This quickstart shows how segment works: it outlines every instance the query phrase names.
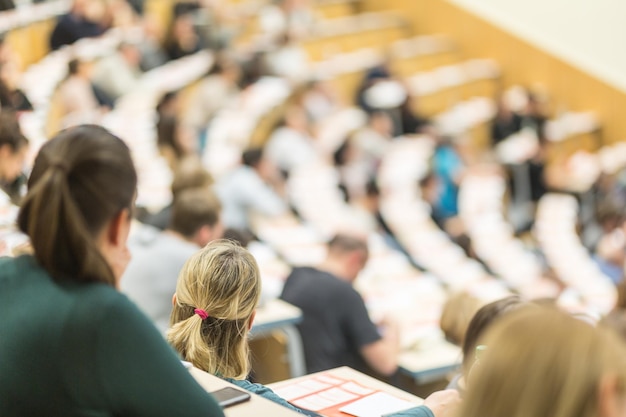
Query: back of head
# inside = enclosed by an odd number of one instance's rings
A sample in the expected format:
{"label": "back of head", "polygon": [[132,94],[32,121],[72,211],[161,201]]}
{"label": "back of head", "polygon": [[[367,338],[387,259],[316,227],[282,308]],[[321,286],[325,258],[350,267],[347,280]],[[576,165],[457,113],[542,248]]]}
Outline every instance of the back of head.
{"label": "back of head", "polygon": [[180,273],[176,290],[176,298],[171,317],[171,328],[167,336],[168,340],[184,359],[207,372],[229,378],[241,379],[246,377],[249,370],[247,335],[251,318],[257,306],[261,291],[261,282],[258,266],[253,256],[245,249],[230,241],[222,240],[212,242],[189,259]]}
{"label": "back of head", "polygon": [[252,148],[243,152],[242,157],[242,163],[247,166],[253,168],[257,167],[262,160],[263,156],[263,148]]}
{"label": "back of head", "polygon": [[177,194],[172,207],[172,211],[170,229],[175,231],[188,238],[192,238],[201,227],[206,226],[214,227],[219,221],[220,217],[221,205],[216,195],[209,188],[197,188],[183,190]]}
{"label": "back of head", "polygon": [[30,237],[36,258],[43,267],[56,279],[64,278],[80,281],[115,283],[113,271],[98,249],[96,239],[108,222],[125,209],[131,208],[136,190],[137,177],[128,147],[118,138],[100,126],[85,125],[64,130],[42,147],[35,161],[28,185],[29,189],[19,213],[18,222],[20,229]]}
{"label": "back of head", "polygon": [[479,342],[480,338],[484,335],[488,328],[507,314],[518,309],[528,305],[528,303],[523,301],[518,296],[511,296],[493,302],[483,306],[474,314],[467,327],[462,347],[463,355],[463,370],[466,376],[474,360],[474,354]]}
{"label": "back of head", "polygon": [[447,340],[459,346],[463,344],[469,323],[481,304],[477,298],[466,292],[462,292],[451,295],[444,305],[440,320],[440,327],[444,334]]}
{"label": "back of head", "polygon": [[207,188],[213,184],[213,178],[209,172],[204,167],[199,157],[195,155],[190,155],[183,158],[177,165],[171,187],[174,198],[183,190],[195,188]]}
{"label": "back of head", "polygon": [[458,415],[465,417],[593,417],[614,415],[599,411],[606,406],[609,391],[617,397],[610,398],[623,404],[626,385],[626,349],[613,333],[601,328],[595,328],[584,322],[573,318],[558,310],[538,307],[514,312],[495,324],[481,341],[487,348],[473,382],[469,387]]}
{"label": "back of head", "polygon": [[329,241],[328,245],[328,249],[329,255],[333,256],[335,254],[339,255],[358,251],[363,252],[367,257],[368,253],[368,248],[367,243],[364,238],[347,234],[340,234],[342,233],[336,235]]}

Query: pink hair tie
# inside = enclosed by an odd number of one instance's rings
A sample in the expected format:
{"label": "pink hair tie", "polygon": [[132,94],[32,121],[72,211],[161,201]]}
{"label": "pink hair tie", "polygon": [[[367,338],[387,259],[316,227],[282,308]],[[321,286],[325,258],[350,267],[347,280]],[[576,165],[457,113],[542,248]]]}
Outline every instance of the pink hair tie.
{"label": "pink hair tie", "polygon": [[195,310],[194,308],[194,313],[200,316],[202,320],[206,320],[209,316],[207,312],[201,309],[196,308]]}

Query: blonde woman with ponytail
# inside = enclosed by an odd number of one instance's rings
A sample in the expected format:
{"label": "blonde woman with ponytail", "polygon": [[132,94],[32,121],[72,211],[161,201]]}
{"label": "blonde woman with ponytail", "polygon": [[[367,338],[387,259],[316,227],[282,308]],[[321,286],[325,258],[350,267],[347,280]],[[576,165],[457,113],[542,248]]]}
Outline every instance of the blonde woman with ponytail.
{"label": "blonde woman with ponytail", "polygon": [[184,360],[205,371],[223,378],[241,387],[301,413],[314,416],[318,414],[296,408],[262,385],[251,383],[245,380],[250,370],[249,360],[248,333],[253,323],[261,291],[261,281],[258,267],[254,258],[247,250],[228,240],[218,240],[210,243],[187,261],[180,273],[173,301],[173,308],[171,318],[171,328],[167,334],[168,341],[180,354]]}
{"label": "blonde woman with ponytail", "polygon": [[117,137],[98,126],[79,126],[61,132],[42,147],[35,161],[18,220],[19,228],[30,237],[34,255],[0,259],[0,415],[4,417],[43,416],[83,416],[222,417],[223,413],[213,398],[202,389],[184,368],[153,325],[126,297],[117,291],[118,282],[130,258],[126,246],[137,179],[128,147]]}

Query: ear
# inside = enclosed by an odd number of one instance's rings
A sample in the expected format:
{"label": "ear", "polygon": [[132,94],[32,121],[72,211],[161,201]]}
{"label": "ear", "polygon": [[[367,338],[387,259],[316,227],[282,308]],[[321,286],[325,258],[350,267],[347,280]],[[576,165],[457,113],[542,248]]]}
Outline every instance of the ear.
{"label": "ear", "polygon": [[250,317],[248,325],[248,330],[250,330],[252,328],[254,320],[256,316],[256,310],[255,310]]}
{"label": "ear", "polygon": [[172,297],[172,306],[175,306],[177,303],[177,297],[175,292]]}
{"label": "ear", "polygon": [[123,209],[117,214],[113,218],[108,225],[108,229],[106,235],[109,244],[113,246],[124,246],[128,237],[129,229],[129,209]]}

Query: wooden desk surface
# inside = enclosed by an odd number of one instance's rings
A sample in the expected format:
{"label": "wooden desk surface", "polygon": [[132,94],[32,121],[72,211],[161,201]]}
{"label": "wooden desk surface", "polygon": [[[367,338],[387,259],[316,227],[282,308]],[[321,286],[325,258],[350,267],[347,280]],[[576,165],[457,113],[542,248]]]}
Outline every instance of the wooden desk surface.
{"label": "wooden desk surface", "polygon": [[[252,393],[250,401],[232,406],[224,409],[224,414],[229,417],[271,416],[274,417],[289,417],[298,416],[299,414],[271,401]],[[189,371],[196,380],[203,388],[209,392],[215,391],[225,387],[231,387],[240,388],[221,379],[196,368],[191,368]]]}

